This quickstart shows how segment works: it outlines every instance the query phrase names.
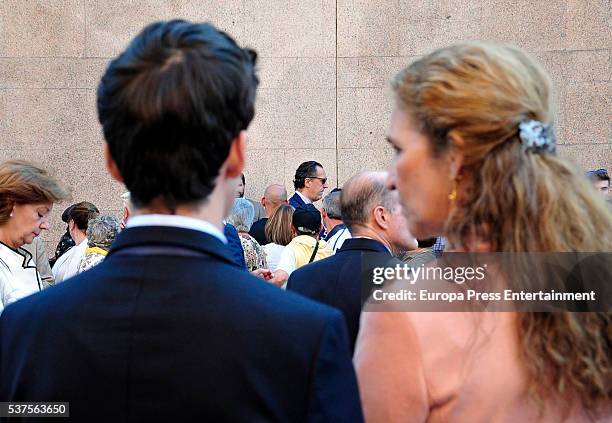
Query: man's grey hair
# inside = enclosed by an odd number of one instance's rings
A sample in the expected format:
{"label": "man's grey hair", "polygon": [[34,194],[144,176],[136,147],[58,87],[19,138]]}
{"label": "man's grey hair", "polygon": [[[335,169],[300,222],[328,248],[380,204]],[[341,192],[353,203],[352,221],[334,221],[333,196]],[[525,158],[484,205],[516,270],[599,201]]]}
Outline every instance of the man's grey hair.
{"label": "man's grey hair", "polygon": [[242,198],[235,198],[232,208],[228,217],[227,221],[235,227],[237,231],[244,232],[248,232],[250,229],[254,219],[254,208],[250,201],[246,199]]}
{"label": "man's grey hair", "polygon": [[362,172],[352,177],[348,182],[344,184],[341,196],[341,209],[343,222],[352,233],[354,225],[363,225],[368,222],[372,211],[376,206],[381,206],[388,210],[392,210],[398,203],[398,199],[385,185],[387,172]]}
{"label": "man's grey hair", "polygon": [[100,215],[88,221],[88,227],[86,232],[88,245],[90,247],[97,247],[102,249],[108,251],[112,243],[120,230],[120,222],[115,216],[109,215]]}
{"label": "man's grey hair", "polygon": [[335,191],[328,194],[322,201],[322,207],[330,218],[335,219],[342,220],[341,205],[341,191]]}

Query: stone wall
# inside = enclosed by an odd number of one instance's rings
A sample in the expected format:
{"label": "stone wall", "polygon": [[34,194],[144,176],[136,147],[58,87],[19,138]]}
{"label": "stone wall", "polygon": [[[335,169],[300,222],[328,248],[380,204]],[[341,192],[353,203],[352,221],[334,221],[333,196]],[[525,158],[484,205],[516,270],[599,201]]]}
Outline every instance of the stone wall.
{"label": "stone wall", "polygon": [[[388,84],[390,77],[408,62],[434,48],[469,39],[497,40],[512,43],[535,54],[552,74],[557,92],[556,111],[560,154],[571,157],[584,168],[612,166],[610,70],[612,44],[610,0],[352,0],[223,0],[141,0],[121,1],[99,0],[0,0],[0,160],[23,158],[44,164],[72,189],[74,201],[90,200],[107,212],[120,213],[122,188],[105,173],[101,154],[103,142],[95,111],[95,88],[107,62],[147,23],[161,19],[180,18],[211,21],[260,54],[260,85],[257,103],[257,115],[249,131],[246,196],[259,199],[266,184],[283,181],[291,193],[293,173],[300,161],[314,159],[325,165],[331,185],[342,184],[355,172],[365,169],[385,169],[392,155],[384,140],[391,105]],[[64,227],[58,217],[65,205],[54,209],[54,227],[46,237],[50,254]]]}

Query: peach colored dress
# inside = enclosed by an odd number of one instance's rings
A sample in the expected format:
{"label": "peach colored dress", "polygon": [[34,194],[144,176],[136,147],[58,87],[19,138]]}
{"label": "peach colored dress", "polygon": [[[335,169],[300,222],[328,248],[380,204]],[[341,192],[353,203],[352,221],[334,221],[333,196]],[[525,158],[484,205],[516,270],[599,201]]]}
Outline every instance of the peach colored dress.
{"label": "peach colored dress", "polygon": [[[539,418],[538,411],[525,394],[526,376],[521,360],[516,332],[516,313],[501,313],[363,312],[354,358],[366,421],[371,423],[420,422],[512,423],[537,421],[544,422],[561,422],[558,404],[548,404],[544,415]],[[574,407],[566,422],[591,422],[580,407]],[[612,422],[612,414],[597,421]]]}

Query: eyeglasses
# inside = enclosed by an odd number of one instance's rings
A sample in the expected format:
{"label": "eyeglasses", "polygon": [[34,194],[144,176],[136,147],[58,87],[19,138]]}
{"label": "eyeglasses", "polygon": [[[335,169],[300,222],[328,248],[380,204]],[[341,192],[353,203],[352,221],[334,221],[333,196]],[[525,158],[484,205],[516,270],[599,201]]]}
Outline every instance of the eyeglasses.
{"label": "eyeglasses", "polygon": [[318,179],[322,181],[320,182],[324,185],[326,184],[327,180],[327,178],[316,177],[314,176],[312,177],[306,177],[309,179]]}

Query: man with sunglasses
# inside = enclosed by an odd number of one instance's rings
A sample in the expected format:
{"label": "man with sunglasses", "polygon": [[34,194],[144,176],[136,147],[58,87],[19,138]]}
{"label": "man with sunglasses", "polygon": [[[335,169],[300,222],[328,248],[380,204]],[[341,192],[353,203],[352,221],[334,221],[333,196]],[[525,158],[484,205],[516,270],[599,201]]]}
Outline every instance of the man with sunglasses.
{"label": "man with sunglasses", "polygon": [[610,200],[609,196],[610,188],[610,177],[606,169],[602,168],[601,169],[593,170],[587,172],[587,176],[591,182],[593,186],[605,200]]}
{"label": "man with sunglasses", "polygon": [[294,179],[295,194],[289,199],[289,204],[295,209],[301,206],[312,203],[319,200],[323,197],[324,192],[328,187],[326,174],[321,164],[315,161],[305,161],[297,168]]}

